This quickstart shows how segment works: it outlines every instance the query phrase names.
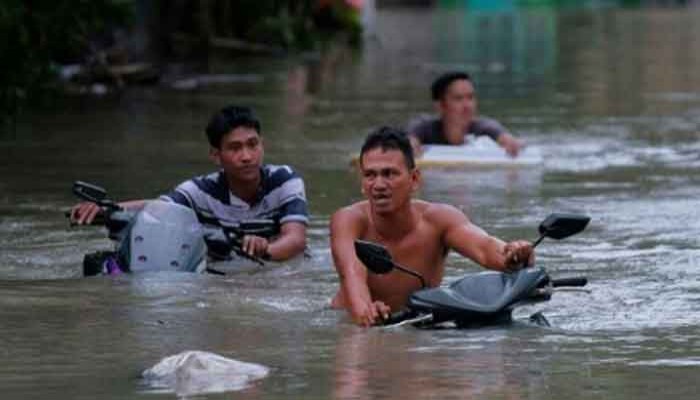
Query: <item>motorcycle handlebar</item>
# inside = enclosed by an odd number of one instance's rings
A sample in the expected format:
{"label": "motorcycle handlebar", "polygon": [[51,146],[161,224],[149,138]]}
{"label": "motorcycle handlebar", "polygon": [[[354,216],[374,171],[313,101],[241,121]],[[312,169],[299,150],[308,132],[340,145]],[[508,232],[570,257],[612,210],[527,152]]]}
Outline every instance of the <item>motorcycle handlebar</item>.
{"label": "motorcycle handlebar", "polygon": [[231,234],[226,229],[214,228],[205,228],[205,232],[203,236],[208,248],[209,255],[216,259],[225,260],[229,258],[231,251],[241,257],[246,258],[259,264],[260,265],[265,265],[261,258],[247,254],[243,251],[241,238]]}
{"label": "motorcycle handlebar", "polygon": [[582,287],[587,285],[587,277],[573,277],[571,278],[567,278],[553,279],[551,282],[553,287]]}
{"label": "motorcycle handlebar", "polygon": [[392,313],[388,318],[381,321],[378,325],[393,325],[416,316],[416,313],[407,309],[404,309],[399,311]]}
{"label": "motorcycle handlebar", "polygon": [[[104,211],[102,211],[97,214],[96,215],[92,221],[88,224],[86,225],[95,226],[101,226],[105,225],[106,221],[104,213]],[[73,226],[77,226],[78,224],[74,221],[71,218],[71,211],[66,211],[64,214],[66,218],[70,219],[70,225]]]}
{"label": "motorcycle handlebar", "polygon": [[271,220],[248,220],[246,221],[241,221],[237,226],[224,227],[222,228],[225,233],[233,237],[238,238],[248,235],[253,235],[262,237],[268,239],[279,234],[279,225]]}

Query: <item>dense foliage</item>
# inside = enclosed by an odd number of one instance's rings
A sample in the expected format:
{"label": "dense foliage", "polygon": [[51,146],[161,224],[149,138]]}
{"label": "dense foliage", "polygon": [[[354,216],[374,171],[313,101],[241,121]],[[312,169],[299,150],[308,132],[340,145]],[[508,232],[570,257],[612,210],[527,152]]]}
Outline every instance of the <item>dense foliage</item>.
{"label": "dense foliage", "polygon": [[133,8],[133,1],[125,0],[3,0],[0,4],[0,35],[3,39],[0,43],[0,56],[2,57],[3,71],[0,77],[0,114],[6,117],[13,115],[27,102],[40,101],[49,89],[55,75],[53,65],[57,62],[76,62],[89,53],[91,41],[112,26],[128,24]]}
{"label": "dense foliage", "polygon": [[228,16],[224,15],[224,24],[229,23],[235,30],[234,35],[251,41],[273,43],[286,47],[303,48],[310,48],[314,47],[327,36],[338,33],[348,34],[351,41],[357,42],[361,29],[359,19],[359,10],[353,7],[355,2],[344,0],[238,0],[234,11]]}
{"label": "dense foliage", "polygon": [[71,63],[84,63],[97,52],[109,45],[108,40],[115,29],[128,27],[133,20],[137,6],[149,10],[155,15],[148,15],[139,23],[157,26],[160,32],[150,32],[161,38],[167,38],[174,33],[183,33],[204,43],[212,37],[233,39],[285,49],[305,49],[317,47],[320,41],[332,32],[346,32],[351,40],[358,41],[360,30],[358,6],[361,0],[187,0],[173,1],[163,0],[149,4],[147,0],[2,0],[0,4],[0,54],[3,66],[0,76],[0,124],[15,115],[26,105],[39,103],[52,92],[57,74],[56,65]]}

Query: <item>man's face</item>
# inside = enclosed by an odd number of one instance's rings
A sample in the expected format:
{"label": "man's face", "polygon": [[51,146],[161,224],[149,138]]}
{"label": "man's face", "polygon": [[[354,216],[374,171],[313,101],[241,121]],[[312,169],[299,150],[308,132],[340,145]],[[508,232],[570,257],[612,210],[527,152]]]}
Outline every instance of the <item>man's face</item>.
{"label": "man's face", "polygon": [[437,102],[438,110],[444,120],[450,123],[463,125],[466,127],[472,121],[475,116],[477,107],[475,91],[471,81],[460,79],[452,82],[448,87],[443,98]]}
{"label": "man's face", "polygon": [[398,209],[409,201],[413,192],[418,188],[419,174],[417,169],[411,170],[407,167],[403,153],[399,150],[375,148],[364,153],[361,160],[361,178],[362,192],[369,201],[373,211],[379,214],[388,214]]}
{"label": "man's face", "polygon": [[263,148],[262,139],[255,129],[246,127],[238,127],[222,137],[219,149],[212,148],[210,154],[213,159],[225,172],[227,176],[239,181],[254,181],[258,179],[263,156]]}

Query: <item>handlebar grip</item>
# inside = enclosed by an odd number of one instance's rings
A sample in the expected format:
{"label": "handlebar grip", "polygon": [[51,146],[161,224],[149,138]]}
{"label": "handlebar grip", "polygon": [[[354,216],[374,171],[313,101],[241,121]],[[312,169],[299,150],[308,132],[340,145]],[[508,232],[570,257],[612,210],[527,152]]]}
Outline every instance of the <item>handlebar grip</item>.
{"label": "handlebar grip", "polygon": [[586,286],[588,281],[586,277],[573,277],[571,278],[567,278],[553,279],[551,282],[553,287],[581,287]]}
{"label": "handlebar grip", "polygon": [[413,318],[417,316],[417,314],[414,310],[404,309],[393,313],[386,319],[382,320],[379,324],[384,326],[397,324],[405,320]]}

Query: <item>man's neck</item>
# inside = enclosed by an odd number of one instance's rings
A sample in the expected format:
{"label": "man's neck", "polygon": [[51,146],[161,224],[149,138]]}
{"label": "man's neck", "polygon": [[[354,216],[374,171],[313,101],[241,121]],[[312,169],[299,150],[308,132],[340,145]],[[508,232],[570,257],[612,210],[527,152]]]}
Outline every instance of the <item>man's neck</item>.
{"label": "man's neck", "polygon": [[249,204],[254,204],[257,198],[258,192],[262,177],[259,173],[257,179],[253,180],[248,180],[242,181],[226,176],[226,178],[229,190],[232,194]]}
{"label": "man's neck", "polygon": [[414,211],[412,205],[412,201],[409,201],[406,206],[389,214],[379,214],[371,212],[372,219],[375,230],[382,240],[389,242],[399,241],[414,230],[416,224]]}
{"label": "man's neck", "polygon": [[465,131],[467,130],[468,124],[466,125],[460,122],[452,122],[447,120],[443,118],[442,123],[443,133],[447,142],[452,145],[463,144],[464,142]]}

